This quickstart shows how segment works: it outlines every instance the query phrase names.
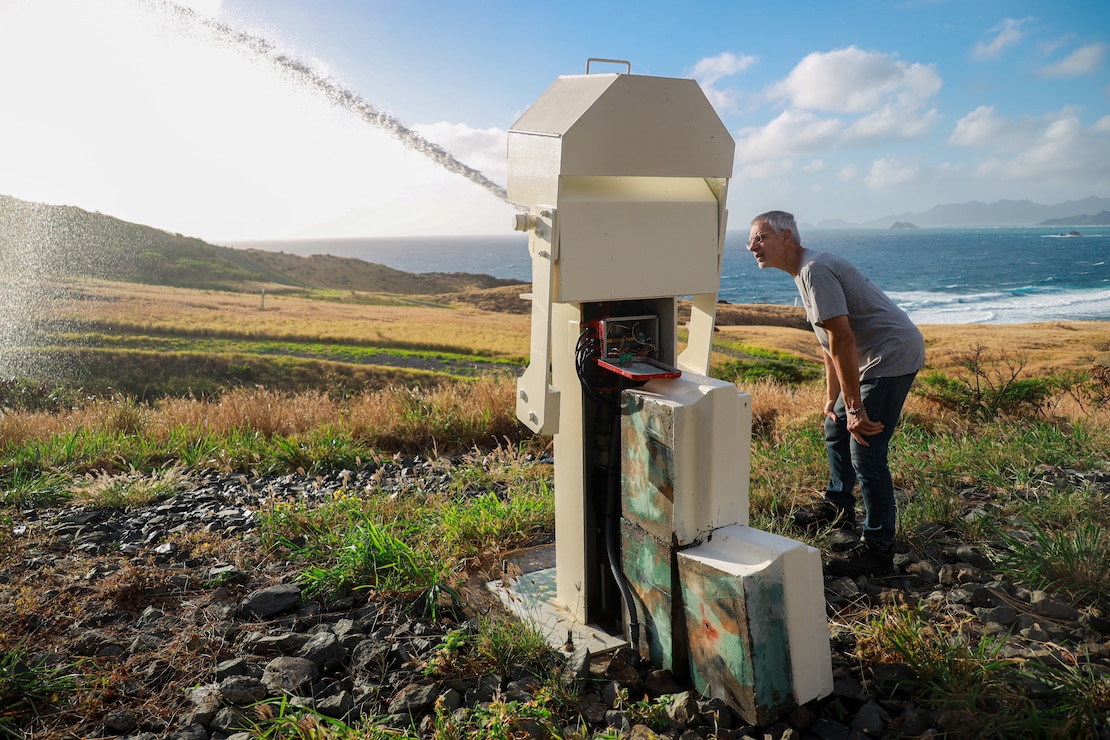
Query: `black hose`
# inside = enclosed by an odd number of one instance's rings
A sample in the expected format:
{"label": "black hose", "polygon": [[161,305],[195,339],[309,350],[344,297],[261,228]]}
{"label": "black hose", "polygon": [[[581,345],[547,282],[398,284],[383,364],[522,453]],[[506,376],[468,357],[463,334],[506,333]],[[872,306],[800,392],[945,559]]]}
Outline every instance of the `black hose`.
{"label": "black hose", "polygon": [[626,605],[629,615],[629,628],[632,648],[636,648],[639,643],[639,625],[635,601],[626,577],[620,567],[620,560],[617,545],[619,538],[619,494],[618,489],[619,471],[620,429],[619,419],[615,419],[612,425],[608,473],[608,484],[606,514],[606,546],[611,570]]}
{"label": "black hose", "polygon": [[619,480],[620,428],[618,411],[620,392],[619,382],[616,391],[603,394],[593,386],[593,380],[597,375],[596,358],[600,355],[601,341],[588,325],[580,332],[575,351],[575,367],[583,390],[600,408],[608,408],[612,414],[610,425],[610,446],[607,464],[607,480],[605,522],[606,549],[611,571],[629,613],[629,627],[632,647],[637,646],[639,641],[639,625],[634,598],[627,580],[621,569],[618,548],[620,519]]}

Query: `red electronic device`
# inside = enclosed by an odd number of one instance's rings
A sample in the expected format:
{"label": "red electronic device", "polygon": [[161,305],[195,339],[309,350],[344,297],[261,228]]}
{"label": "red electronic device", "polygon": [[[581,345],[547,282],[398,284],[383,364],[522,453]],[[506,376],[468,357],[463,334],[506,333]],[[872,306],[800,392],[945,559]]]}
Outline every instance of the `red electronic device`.
{"label": "red electronic device", "polygon": [[626,378],[641,382],[659,378],[677,378],[682,372],[657,360],[658,317],[653,315],[609,317],[598,320],[597,332],[600,343],[600,354],[597,358],[598,366]]}

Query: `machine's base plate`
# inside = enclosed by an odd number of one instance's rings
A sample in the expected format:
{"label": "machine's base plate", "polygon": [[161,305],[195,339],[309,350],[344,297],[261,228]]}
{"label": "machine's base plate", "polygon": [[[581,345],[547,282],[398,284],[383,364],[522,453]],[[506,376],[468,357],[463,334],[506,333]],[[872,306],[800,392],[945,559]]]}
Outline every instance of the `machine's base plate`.
{"label": "machine's base plate", "polygon": [[556,601],[555,546],[551,545],[526,551],[506,558],[506,576],[502,579],[488,582],[487,587],[498,596],[504,605],[520,619],[532,622],[544,635],[551,647],[569,654],[588,648],[591,655],[609,652],[628,645],[628,641],[621,635],[613,635],[595,625],[584,624]]}

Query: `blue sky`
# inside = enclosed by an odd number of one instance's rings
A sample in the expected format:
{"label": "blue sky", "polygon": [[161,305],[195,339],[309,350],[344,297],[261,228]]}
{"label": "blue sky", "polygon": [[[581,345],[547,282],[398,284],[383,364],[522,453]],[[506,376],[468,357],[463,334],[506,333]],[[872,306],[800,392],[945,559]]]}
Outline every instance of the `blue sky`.
{"label": "blue sky", "polygon": [[[733,228],[743,228],[752,214],[771,208],[787,208],[809,223],[836,218],[859,222],[947,203],[1027,198],[1045,204],[1110,193],[1110,3],[1101,1],[895,0],[888,2],[492,2],[309,0],[190,0],[196,14],[269,41],[503,184],[506,130],[558,75],[582,73],[588,56],[627,59],[636,74],[697,78],[738,145],[729,201]],[[74,205],[210,239],[507,232],[511,208],[294,83],[286,75],[157,0],[0,0],[0,64],[19,73],[0,76],[0,194]]]}

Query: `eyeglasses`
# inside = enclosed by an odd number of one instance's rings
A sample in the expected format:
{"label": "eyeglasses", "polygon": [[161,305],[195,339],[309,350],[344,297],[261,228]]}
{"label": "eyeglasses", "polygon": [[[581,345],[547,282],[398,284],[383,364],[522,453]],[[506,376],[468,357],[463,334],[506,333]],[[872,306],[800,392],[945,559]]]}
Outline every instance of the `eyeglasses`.
{"label": "eyeglasses", "polygon": [[773,232],[763,232],[758,234],[753,238],[746,242],[746,246],[749,248],[754,245],[758,245],[762,244],[766,236],[775,233]]}

